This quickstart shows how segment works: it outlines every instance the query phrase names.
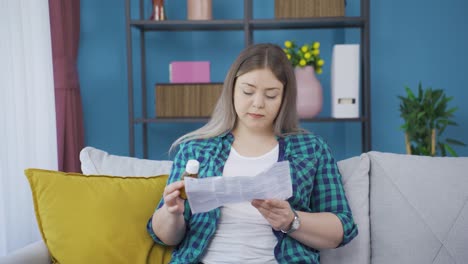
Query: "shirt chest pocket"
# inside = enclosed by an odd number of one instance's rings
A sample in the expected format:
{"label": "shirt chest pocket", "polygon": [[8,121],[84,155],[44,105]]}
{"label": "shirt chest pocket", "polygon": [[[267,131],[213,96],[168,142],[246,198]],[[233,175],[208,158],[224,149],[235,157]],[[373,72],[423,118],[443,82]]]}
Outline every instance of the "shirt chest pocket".
{"label": "shirt chest pocket", "polygon": [[206,157],[207,156],[203,157],[202,162],[200,162],[199,177],[202,178],[217,176],[222,176],[222,169],[225,162],[225,161],[216,156],[210,156]]}

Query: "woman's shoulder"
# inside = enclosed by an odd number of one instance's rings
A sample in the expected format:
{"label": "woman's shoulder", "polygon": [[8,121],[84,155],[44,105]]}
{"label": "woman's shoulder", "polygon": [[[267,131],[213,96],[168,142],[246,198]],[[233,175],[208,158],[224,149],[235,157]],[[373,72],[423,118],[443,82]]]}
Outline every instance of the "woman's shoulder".
{"label": "woman's shoulder", "polygon": [[283,137],[286,143],[294,145],[314,145],[316,144],[321,145],[326,144],[326,143],[322,137],[311,132],[305,132],[301,133],[289,134]]}
{"label": "woman's shoulder", "polygon": [[178,149],[183,151],[186,152],[197,153],[201,151],[210,149],[214,148],[219,145],[222,141],[222,138],[219,136],[215,136],[217,137],[191,139],[183,142],[179,145]]}
{"label": "woman's shoulder", "polygon": [[224,139],[218,136],[214,136],[216,137],[191,139],[183,142],[178,145],[175,157],[175,159],[180,159],[184,160],[195,159],[201,162],[209,160],[213,158],[219,157],[221,152],[225,149],[223,146],[227,144]]}
{"label": "woman's shoulder", "polygon": [[285,142],[287,152],[291,154],[311,154],[319,152],[324,148],[328,148],[326,141],[320,136],[310,132],[303,132],[305,133],[290,134],[283,137]]}

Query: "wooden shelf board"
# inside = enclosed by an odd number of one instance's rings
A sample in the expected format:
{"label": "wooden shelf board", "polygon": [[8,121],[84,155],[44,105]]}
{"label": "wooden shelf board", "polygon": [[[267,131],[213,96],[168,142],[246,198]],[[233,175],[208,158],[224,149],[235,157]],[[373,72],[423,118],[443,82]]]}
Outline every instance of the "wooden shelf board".
{"label": "wooden shelf board", "polygon": [[[248,20],[248,23],[253,30],[267,30],[290,29],[302,29],[325,28],[360,28],[364,27],[366,23],[366,19],[362,17],[317,17],[313,18],[294,18],[272,19],[256,19]],[[147,31],[157,30],[162,31],[180,31],[203,30],[244,30],[244,20],[202,20],[198,21],[190,20],[167,20],[163,21],[141,20],[132,20],[129,22],[131,26]]]}
{"label": "wooden shelf board", "polygon": [[267,30],[290,29],[302,29],[335,28],[360,28],[365,26],[365,19],[361,17],[322,17],[318,18],[305,18],[283,19],[264,19],[252,20],[249,22],[253,30],[260,29]]}
{"label": "wooden shelf board", "polygon": [[208,20],[204,21],[180,20],[167,20],[163,21],[141,20],[130,20],[130,26],[136,27],[143,30],[148,31],[158,30],[159,31],[181,31],[204,30],[244,30],[244,24],[243,20]]}

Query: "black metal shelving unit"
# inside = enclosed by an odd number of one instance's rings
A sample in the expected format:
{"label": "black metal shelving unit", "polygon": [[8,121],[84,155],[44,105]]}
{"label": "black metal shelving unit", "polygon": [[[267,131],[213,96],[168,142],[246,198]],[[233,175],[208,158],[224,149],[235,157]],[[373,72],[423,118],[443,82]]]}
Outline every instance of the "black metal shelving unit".
{"label": "black metal shelving unit", "polygon": [[[165,118],[149,117],[147,112],[146,61],[145,33],[151,31],[224,31],[235,30],[244,32],[245,47],[253,43],[253,32],[259,30],[304,29],[335,28],[355,28],[360,29],[361,35],[360,45],[361,67],[361,118],[324,118],[302,119],[301,122],[356,122],[361,123],[361,148],[363,153],[371,150],[371,123],[370,100],[371,95],[370,82],[370,0],[361,0],[360,7],[360,16],[350,17],[330,17],[287,19],[253,19],[252,0],[244,0],[244,18],[236,20],[221,20],[199,21],[177,20],[153,21],[144,19],[144,0],[139,0],[139,19],[131,19],[131,0],[126,0],[126,29],[128,86],[129,142],[130,156],[135,156],[135,125],[142,125],[143,158],[148,158],[148,124],[153,123],[188,122],[207,122],[207,118]],[[132,28],[138,29],[140,41],[141,75],[141,117],[135,117],[133,62],[133,45]]]}

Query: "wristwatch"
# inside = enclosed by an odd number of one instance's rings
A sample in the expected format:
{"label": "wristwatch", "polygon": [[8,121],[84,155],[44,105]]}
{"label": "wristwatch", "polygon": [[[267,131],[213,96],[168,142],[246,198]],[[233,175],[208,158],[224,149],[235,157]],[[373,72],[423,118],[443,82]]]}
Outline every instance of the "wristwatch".
{"label": "wristwatch", "polygon": [[300,220],[298,215],[295,210],[291,208],[294,214],[294,218],[289,229],[285,231],[281,229],[281,232],[287,234],[289,234],[297,230],[300,226]]}

